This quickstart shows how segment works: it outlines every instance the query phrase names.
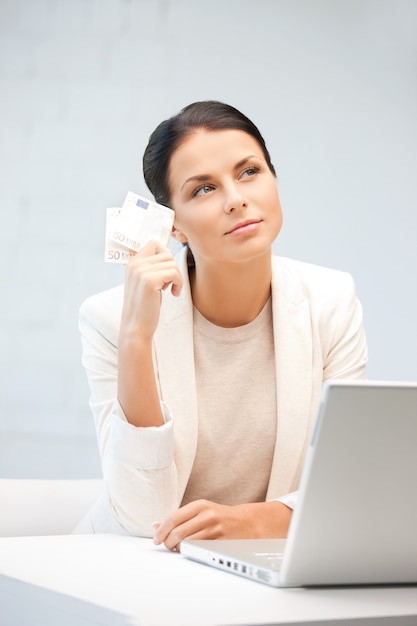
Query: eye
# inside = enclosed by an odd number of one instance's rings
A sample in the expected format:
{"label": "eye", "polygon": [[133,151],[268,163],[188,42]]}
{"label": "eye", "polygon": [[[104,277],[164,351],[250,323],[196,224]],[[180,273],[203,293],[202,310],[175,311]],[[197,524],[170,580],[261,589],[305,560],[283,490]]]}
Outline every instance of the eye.
{"label": "eye", "polygon": [[215,188],[211,185],[207,184],[203,184],[195,189],[193,193],[193,197],[199,196],[207,194]]}
{"label": "eye", "polygon": [[258,172],[259,174],[260,168],[257,166],[251,166],[249,167],[248,167],[240,174],[239,178],[247,178],[255,176]]}

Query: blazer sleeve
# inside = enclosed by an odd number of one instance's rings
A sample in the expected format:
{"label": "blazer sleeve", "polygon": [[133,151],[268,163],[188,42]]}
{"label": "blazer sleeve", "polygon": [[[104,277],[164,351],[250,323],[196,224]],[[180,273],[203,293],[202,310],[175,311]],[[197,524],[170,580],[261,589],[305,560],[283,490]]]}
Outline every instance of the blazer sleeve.
{"label": "blazer sleeve", "polygon": [[323,365],[323,382],[330,379],[362,379],[366,377],[366,366],[368,358],[367,344],[363,322],[362,306],[357,296],[354,281],[350,274],[343,272],[338,272],[334,275],[334,283],[328,291],[329,297],[323,302],[319,323],[321,338]]}
{"label": "blazer sleeve", "polygon": [[[160,427],[138,428],[128,423],[117,400],[117,347],[120,313],[120,309],[115,304],[122,298],[118,290],[110,290],[87,299],[80,308],[79,320],[82,348],[82,362],[86,370],[90,391],[90,404],[95,424],[104,480],[106,487],[106,500],[110,515],[115,519],[122,532],[148,537],[153,535],[152,523],[162,519],[177,507],[177,475],[174,461],[173,420],[168,407],[161,402],[165,423]],[[95,532],[104,532],[98,520],[91,520]]]}

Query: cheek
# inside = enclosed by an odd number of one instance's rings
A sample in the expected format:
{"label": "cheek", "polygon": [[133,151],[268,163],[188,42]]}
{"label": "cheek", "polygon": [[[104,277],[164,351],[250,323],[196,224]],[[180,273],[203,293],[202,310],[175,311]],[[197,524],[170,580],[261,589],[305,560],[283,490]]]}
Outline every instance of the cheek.
{"label": "cheek", "polygon": [[181,229],[186,237],[191,248],[197,253],[197,251],[203,254],[208,254],[212,252],[213,238],[218,235],[218,223],[214,216],[210,212],[206,214],[201,210],[199,213],[182,220]]}
{"label": "cheek", "polygon": [[281,209],[281,205],[279,196],[278,191],[275,186],[274,187],[270,192],[269,196],[270,200],[270,205],[275,208],[274,209],[277,213],[281,214],[282,210]]}
{"label": "cheek", "polygon": [[184,215],[181,211],[176,214],[176,220],[175,222],[176,226],[184,238],[189,241],[198,239],[206,231],[204,223],[201,219],[197,219],[197,216],[191,215]]}
{"label": "cheek", "polygon": [[207,202],[204,207],[194,207],[193,210],[188,211],[180,216],[179,223],[181,223],[184,232],[191,233],[198,236],[203,233],[208,229],[217,221],[214,207]]}
{"label": "cheek", "polygon": [[282,209],[278,193],[276,189],[274,189],[268,194],[268,198],[265,198],[265,205],[269,207],[269,215],[274,224],[276,224],[279,232],[282,225],[283,220]]}

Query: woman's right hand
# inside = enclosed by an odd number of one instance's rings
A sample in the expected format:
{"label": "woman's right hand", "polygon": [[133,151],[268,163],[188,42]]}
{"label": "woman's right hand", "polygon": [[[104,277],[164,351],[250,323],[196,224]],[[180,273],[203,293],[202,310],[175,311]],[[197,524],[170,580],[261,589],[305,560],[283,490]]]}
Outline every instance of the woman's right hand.
{"label": "woman's right hand", "polygon": [[143,338],[151,338],[155,332],[159,319],[161,300],[161,292],[171,286],[172,295],[177,296],[181,293],[183,282],[182,276],[170,250],[155,241],[150,241],[141,248],[138,253],[130,258],[126,266],[124,300],[121,324],[121,331],[129,335],[138,333]]}

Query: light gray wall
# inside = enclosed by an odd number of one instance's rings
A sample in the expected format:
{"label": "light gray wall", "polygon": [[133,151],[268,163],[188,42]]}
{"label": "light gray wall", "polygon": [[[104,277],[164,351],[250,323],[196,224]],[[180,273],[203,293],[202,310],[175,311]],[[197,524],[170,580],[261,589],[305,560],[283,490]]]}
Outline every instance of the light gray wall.
{"label": "light gray wall", "polygon": [[352,272],[364,308],[370,355],[368,375],[372,378],[417,379],[417,80],[417,1],[405,0],[164,0],[0,0],[0,272],[2,288],[0,359],[0,476],[94,476],[100,473],[85,376],[81,367],[77,318],[79,305],[86,296],[122,281],[123,269],[103,263],[104,208],[120,205],[128,189],[149,196],[141,175],[141,156],[149,134],[157,123],[191,101],[210,98],[226,101],[245,111],[262,130],[276,166],[286,223],[274,247],[276,253]]}

